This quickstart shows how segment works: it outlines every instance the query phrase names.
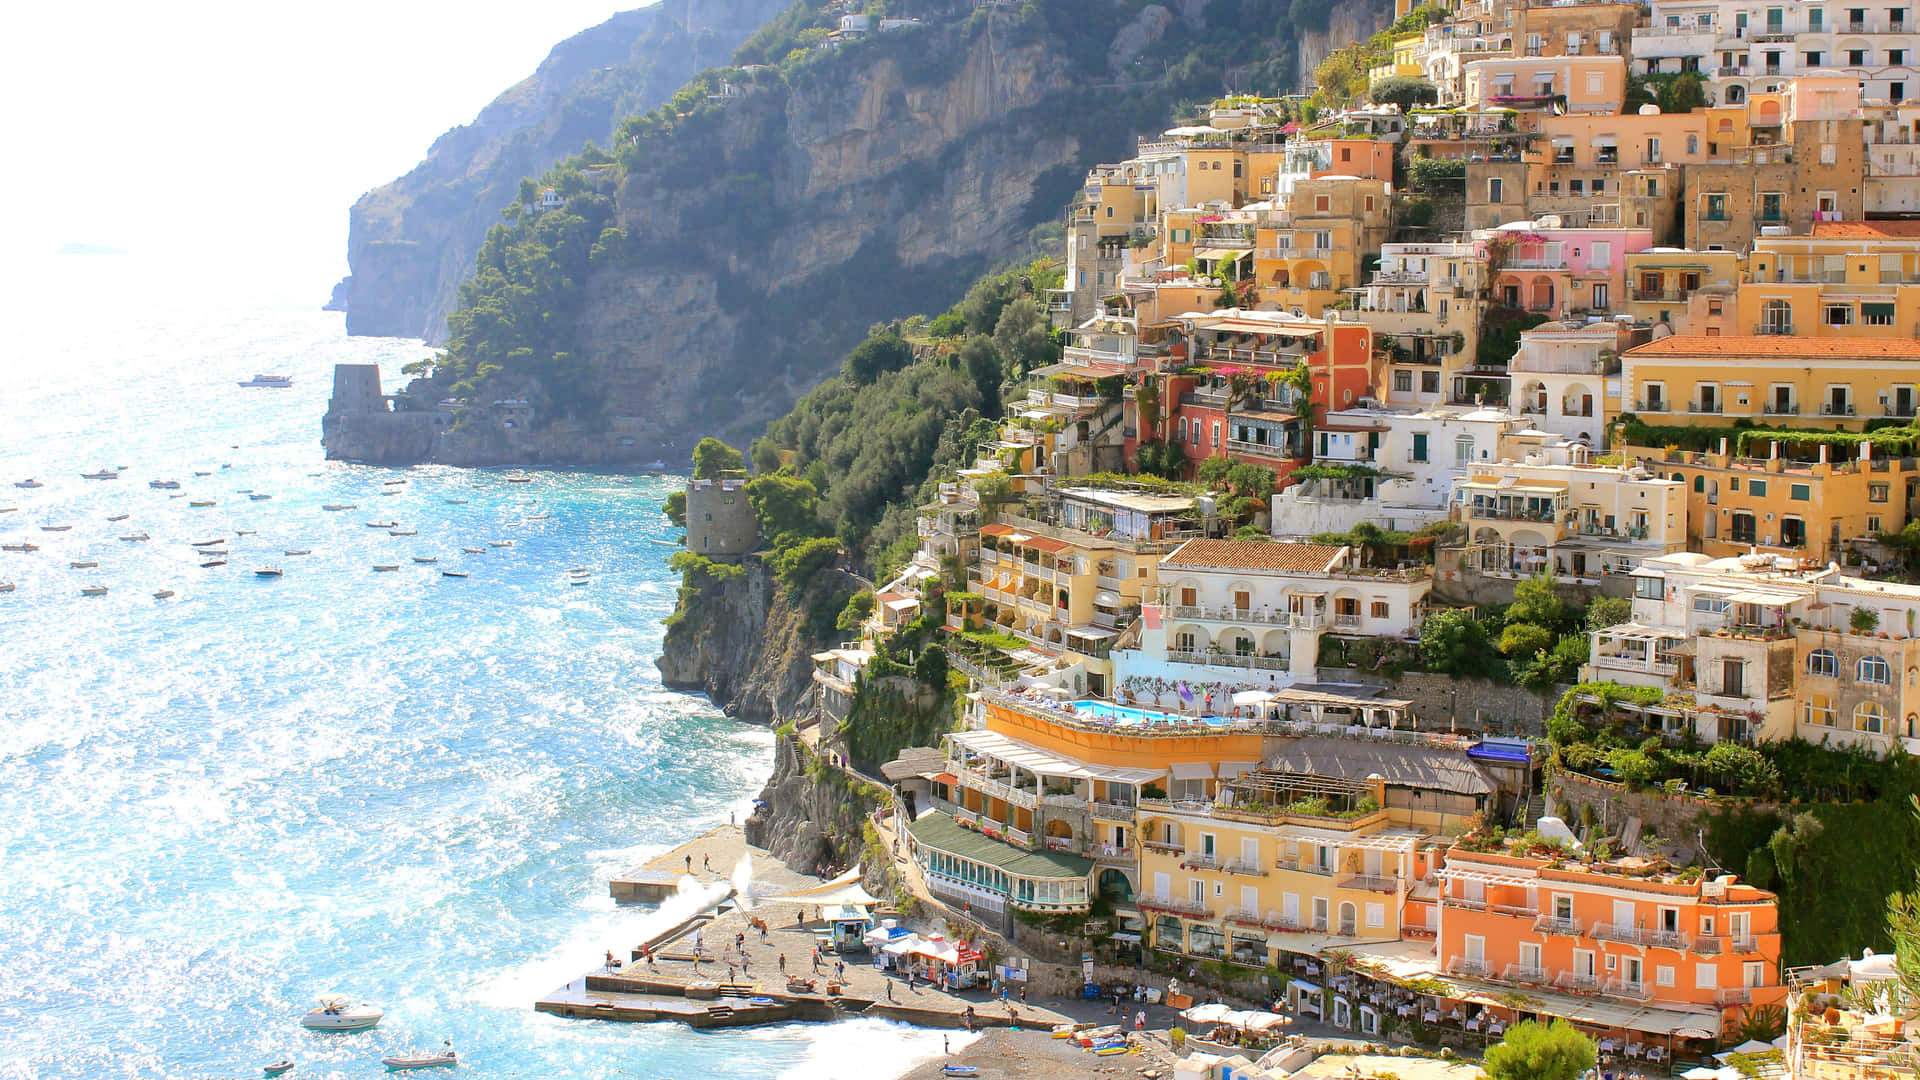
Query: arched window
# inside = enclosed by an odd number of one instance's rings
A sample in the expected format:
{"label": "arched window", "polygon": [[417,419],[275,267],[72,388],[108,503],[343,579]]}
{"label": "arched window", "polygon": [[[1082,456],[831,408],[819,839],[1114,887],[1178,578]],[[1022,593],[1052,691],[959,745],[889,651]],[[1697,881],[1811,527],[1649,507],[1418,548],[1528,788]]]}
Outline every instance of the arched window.
{"label": "arched window", "polygon": [[1886,661],[1877,655],[1870,655],[1859,659],[1856,678],[1858,682],[1885,685],[1890,684],[1890,668]]}
{"label": "arched window", "polygon": [[1697,493],[1702,493],[1705,489],[1705,479],[1704,475],[1696,475],[1693,479],[1693,490]]}
{"label": "arched window", "polygon": [[1810,653],[1807,658],[1807,674],[1812,676],[1837,677],[1837,656],[1829,650],[1821,649]]}
{"label": "arched window", "polygon": [[1887,716],[1882,706],[1878,702],[1866,701],[1856,706],[1853,715],[1853,724],[1856,731],[1878,734],[1885,733]]}
{"label": "arched window", "polygon": [[1472,462],[1475,445],[1475,441],[1473,435],[1463,434],[1456,437],[1456,464],[1466,464]]}

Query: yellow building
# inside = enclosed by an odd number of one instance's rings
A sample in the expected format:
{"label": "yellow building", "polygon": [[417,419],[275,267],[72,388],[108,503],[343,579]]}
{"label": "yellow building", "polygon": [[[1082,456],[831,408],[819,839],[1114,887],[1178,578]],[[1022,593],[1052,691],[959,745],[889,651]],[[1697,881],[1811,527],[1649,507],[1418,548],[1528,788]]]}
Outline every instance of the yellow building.
{"label": "yellow building", "polygon": [[[1738,333],[1842,338],[1911,339],[1920,334],[1920,221],[1845,222],[1815,222],[1810,235],[1757,237],[1738,296]],[[1905,413],[1888,411],[1883,414],[1912,417],[1910,398]]]}
{"label": "yellow building", "polygon": [[1719,287],[1723,317],[1733,292],[1732,284],[1740,279],[1740,258],[1731,251],[1698,251],[1676,248],[1652,248],[1626,254],[1626,267],[1629,290],[1628,310],[1637,326],[1668,325],[1676,334],[1701,333],[1708,322],[1704,318],[1697,325],[1692,318],[1694,298],[1705,287]]}
{"label": "yellow building", "polygon": [[[1920,399],[1920,342],[1910,338],[1853,339],[1844,350],[1812,338],[1782,336],[1781,330],[1757,336],[1671,336],[1639,346],[1623,354],[1622,411],[1636,412],[1645,423],[1727,427],[1742,418],[1766,425],[1856,431],[1872,417],[1914,417]],[[1738,299],[1745,304],[1748,288],[1742,288]]]}
{"label": "yellow building", "polygon": [[1386,181],[1343,176],[1327,176],[1297,182],[1284,210],[1270,214],[1268,224],[1257,228],[1253,278],[1260,286],[1262,298],[1285,310],[1315,318],[1345,290],[1362,284],[1361,268],[1366,259],[1378,251],[1387,234],[1391,201],[1390,184]]}
{"label": "yellow building", "polygon": [[1421,896],[1417,888],[1439,864],[1443,836],[1458,832],[1497,795],[1494,780],[1459,751],[1409,745],[1357,746],[1336,737],[1293,740],[1261,767],[1222,762],[1217,795],[1211,800],[1143,798],[1139,807],[1140,881],[1137,905],[1150,922],[1153,946],[1161,951],[1259,965],[1276,964],[1281,951],[1311,956],[1326,948],[1432,934],[1439,924],[1431,895]]}

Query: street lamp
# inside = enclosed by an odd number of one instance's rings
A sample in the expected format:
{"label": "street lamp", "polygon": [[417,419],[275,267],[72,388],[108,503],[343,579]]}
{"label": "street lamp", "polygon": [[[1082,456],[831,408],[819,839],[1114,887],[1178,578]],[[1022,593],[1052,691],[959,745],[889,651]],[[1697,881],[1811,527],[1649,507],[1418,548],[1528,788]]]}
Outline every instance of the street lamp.
{"label": "street lamp", "polygon": [[1447,692],[1450,704],[1449,733],[1457,734],[1457,688],[1449,688]]}

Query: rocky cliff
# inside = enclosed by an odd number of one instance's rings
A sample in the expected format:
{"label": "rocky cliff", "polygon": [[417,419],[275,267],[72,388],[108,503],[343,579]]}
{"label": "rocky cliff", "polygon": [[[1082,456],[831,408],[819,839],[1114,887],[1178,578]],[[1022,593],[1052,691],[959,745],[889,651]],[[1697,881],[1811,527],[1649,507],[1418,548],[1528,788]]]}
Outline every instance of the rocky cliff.
{"label": "rocky cliff", "polygon": [[[796,606],[758,557],[748,557],[741,577],[683,591],[683,598],[669,627],[657,665],[666,686],[704,692],[723,712],[741,719],[770,726],[803,715],[813,686],[811,655],[834,642],[810,632],[807,611]],[[826,575],[845,579],[844,583],[829,583],[841,596],[860,587],[850,576],[832,570]]]}
{"label": "rocky cliff", "polygon": [[787,5],[788,0],[665,0],[652,6],[622,13],[557,45],[532,76],[498,96],[472,123],[452,129],[435,141],[426,159],[406,175],[363,196],[350,211],[349,275],[328,307],[344,302],[349,333],[444,340],[446,321],[487,230],[515,199],[520,179],[542,173],[589,141],[605,143],[622,119],[661,104],[702,68],[724,62],[755,29]]}

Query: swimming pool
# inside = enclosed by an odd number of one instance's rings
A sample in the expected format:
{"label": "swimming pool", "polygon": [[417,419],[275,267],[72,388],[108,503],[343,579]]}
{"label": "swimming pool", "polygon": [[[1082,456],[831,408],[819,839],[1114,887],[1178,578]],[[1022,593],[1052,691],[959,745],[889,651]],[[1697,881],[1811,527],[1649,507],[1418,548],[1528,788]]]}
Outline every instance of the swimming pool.
{"label": "swimming pool", "polygon": [[1186,724],[1200,722],[1224,727],[1228,722],[1226,718],[1218,716],[1206,716],[1200,717],[1168,713],[1164,711],[1117,705],[1111,702],[1093,699],[1087,699],[1074,702],[1076,714],[1109,721],[1116,726],[1140,726],[1171,723]]}

